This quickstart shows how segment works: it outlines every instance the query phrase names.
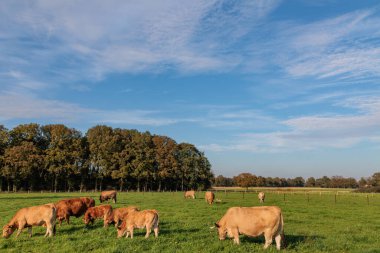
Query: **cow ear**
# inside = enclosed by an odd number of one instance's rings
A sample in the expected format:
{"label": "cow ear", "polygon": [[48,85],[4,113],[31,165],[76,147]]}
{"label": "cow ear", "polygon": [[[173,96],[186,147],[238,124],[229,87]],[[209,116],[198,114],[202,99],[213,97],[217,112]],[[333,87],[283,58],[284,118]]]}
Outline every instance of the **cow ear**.
{"label": "cow ear", "polygon": [[218,228],[221,226],[217,223],[215,223],[215,226]]}

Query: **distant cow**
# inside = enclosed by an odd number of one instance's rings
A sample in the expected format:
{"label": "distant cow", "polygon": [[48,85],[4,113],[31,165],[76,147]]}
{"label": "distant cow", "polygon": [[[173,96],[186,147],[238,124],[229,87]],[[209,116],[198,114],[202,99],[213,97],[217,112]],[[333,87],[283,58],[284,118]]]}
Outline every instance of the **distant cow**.
{"label": "distant cow", "polygon": [[117,237],[119,238],[126,234],[126,238],[128,238],[130,232],[132,239],[133,237],[133,232],[134,228],[146,228],[146,233],[145,238],[148,238],[150,234],[152,228],[153,228],[156,239],[158,237],[159,227],[158,225],[159,221],[158,212],[155,210],[145,210],[141,211],[135,211],[129,212],[125,219],[117,228]]}
{"label": "distant cow", "polygon": [[186,191],[184,195],[185,198],[191,198],[195,199],[196,198],[195,191],[193,190],[189,191]]}
{"label": "distant cow", "polygon": [[102,191],[100,196],[99,199],[101,203],[110,199],[112,199],[114,204],[115,202],[116,204],[116,200],[117,192],[115,190],[111,190],[109,191]]}
{"label": "distant cow", "polygon": [[281,246],[281,242],[283,239],[283,218],[280,207],[274,206],[267,206],[265,207],[233,207],[229,208],[224,216],[215,224],[218,229],[219,237],[220,240],[224,240],[227,233],[229,237],[234,237],[234,243],[239,244],[239,234],[243,234],[251,237],[255,237],[264,234],[265,240],[264,250],[269,247],[275,238],[277,249],[279,250]]}
{"label": "distant cow", "polygon": [[13,217],[3,228],[3,238],[9,238],[14,231],[18,229],[16,236],[17,238],[24,228],[28,228],[29,236],[32,237],[32,226],[46,226],[47,229],[45,235],[50,237],[54,235],[55,233],[56,212],[56,208],[54,204],[44,204],[46,205],[35,206],[23,208],[18,211]]}
{"label": "distant cow", "polygon": [[91,222],[92,225],[95,219],[103,219],[104,223],[104,227],[108,226],[108,222],[107,222],[112,213],[112,206],[110,205],[99,205],[101,206],[97,206],[88,208],[85,214],[83,219],[85,224],[87,225]]}
{"label": "distant cow", "polygon": [[205,200],[208,204],[212,204],[214,202],[215,194],[212,192],[209,191],[205,193]]}
{"label": "distant cow", "polygon": [[71,199],[68,199],[62,200],[56,203],[57,211],[57,218],[59,222],[60,226],[65,219],[68,224],[70,223],[70,216],[74,216],[77,218],[81,216],[86,212],[89,207],[91,207],[95,206],[95,202],[93,199],[89,198],[75,198]]}
{"label": "distant cow", "polygon": [[115,227],[119,226],[128,214],[129,212],[134,211],[139,211],[139,208],[135,206],[128,206],[130,207],[119,208],[113,209],[113,210],[110,216],[108,217],[107,222],[109,224],[115,224]]}
{"label": "distant cow", "polygon": [[260,203],[264,203],[265,197],[265,193],[264,192],[260,192],[259,191],[258,196]]}

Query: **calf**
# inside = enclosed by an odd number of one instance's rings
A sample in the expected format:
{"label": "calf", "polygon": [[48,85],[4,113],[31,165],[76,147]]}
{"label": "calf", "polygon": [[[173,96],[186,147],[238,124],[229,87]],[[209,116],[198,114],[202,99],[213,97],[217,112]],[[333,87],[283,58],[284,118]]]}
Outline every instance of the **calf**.
{"label": "calf", "polygon": [[216,195],[212,192],[209,191],[205,193],[205,200],[207,203],[211,205],[214,201],[215,196]]}
{"label": "calf", "polygon": [[126,238],[128,238],[130,232],[132,239],[133,237],[133,232],[134,228],[146,228],[146,233],[145,238],[148,238],[150,234],[152,228],[152,226],[155,234],[156,239],[158,236],[159,229],[158,222],[159,224],[158,212],[155,210],[145,210],[141,211],[133,211],[129,212],[125,219],[117,228],[117,237],[119,238],[123,236],[126,232]]}
{"label": "calf", "polygon": [[114,204],[115,202],[116,204],[116,200],[117,192],[115,190],[111,190],[109,191],[102,191],[100,196],[99,199],[101,203],[107,200],[112,199]]}
{"label": "calf", "polygon": [[110,216],[108,217],[107,222],[109,224],[115,224],[115,227],[119,226],[128,214],[129,212],[134,211],[139,211],[139,208],[135,206],[131,206],[123,208],[119,208],[113,209],[113,210]]}
{"label": "calf", "polygon": [[32,237],[32,226],[46,226],[47,230],[46,229],[45,237],[49,236],[50,237],[54,235],[55,233],[56,208],[54,204],[44,204],[46,205],[35,206],[23,208],[18,211],[14,216],[3,228],[3,238],[9,238],[14,231],[18,229],[16,236],[17,238],[24,228],[28,228],[29,236]]}
{"label": "calf", "polygon": [[195,199],[196,198],[195,191],[193,190],[189,191],[186,191],[184,195],[185,198],[191,198]]}
{"label": "calf", "polygon": [[112,211],[112,206],[110,205],[99,205],[101,206],[92,207],[88,208],[85,214],[83,219],[85,224],[87,225],[91,222],[92,225],[94,221],[96,219],[103,219],[104,223],[104,227],[108,226],[108,220],[111,215]]}
{"label": "calf", "polygon": [[259,192],[258,196],[260,203],[264,203],[265,197],[265,193],[263,192]]}

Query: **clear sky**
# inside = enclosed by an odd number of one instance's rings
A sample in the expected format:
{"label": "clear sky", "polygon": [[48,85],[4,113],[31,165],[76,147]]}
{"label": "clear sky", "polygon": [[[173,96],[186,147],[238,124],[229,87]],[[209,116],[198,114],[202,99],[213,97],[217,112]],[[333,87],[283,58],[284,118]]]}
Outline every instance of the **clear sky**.
{"label": "clear sky", "polygon": [[0,123],[10,128],[22,123],[63,123],[84,132],[96,123],[171,136],[178,142],[191,142],[206,154],[216,175],[232,176],[242,172],[250,172],[257,175],[283,177],[337,175],[358,177],[371,175],[380,169],[380,5],[379,1],[335,0],[311,1],[307,0],[187,1],[174,0],[152,1],[68,1],[24,1],[2,0],[0,4]]}

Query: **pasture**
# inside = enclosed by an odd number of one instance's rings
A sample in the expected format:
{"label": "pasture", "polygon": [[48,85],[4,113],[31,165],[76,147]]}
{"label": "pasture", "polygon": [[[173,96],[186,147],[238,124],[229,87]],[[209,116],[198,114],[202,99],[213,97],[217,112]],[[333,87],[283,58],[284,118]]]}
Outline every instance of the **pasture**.
{"label": "pasture", "polygon": [[[209,229],[220,218],[230,206],[260,206],[256,193],[252,193],[226,192],[216,192],[216,198],[223,201],[210,206],[204,202],[204,192],[197,192],[197,199],[183,199],[183,192],[149,193],[118,193],[118,203],[111,206],[116,207],[136,205],[143,209],[157,209],[160,216],[160,231],[159,238],[155,239],[152,232],[150,239],[144,239],[145,230],[136,230],[134,239],[116,238],[116,229],[112,226],[104,230],[102,221],[98,220],[93,226],[85,227],[82,218],[72,217],[70,226],[65,223],[59,228],[58,224],[56,236],[52,238],[44,238],[45,229],[40,227],[33,228],[33,237],[29,238],[26,229],[17,239],[14,235],[9,239],[0,238],[0,252],[133,252],[277,252],[273,243],[267,251],[262,249],[264,240],[262,237],[256,238],[241,237],[241,245],[234,245],[232,240],[219,241],[216,230]],[[380,252],[380,195],[372,195],[348,193],[336,195],[327,193],[313,194],[287,192],[284,199],[284,193],[266,192],[266,197],[264,205],[276,205],[283,209],[287,247],[283,252]],[[99,193],[1,193],[0,198],[0,226],[5,225],[19,208],[52,202],[56,202],[61,199],[80,196],[92,196],[99,206]]]}

